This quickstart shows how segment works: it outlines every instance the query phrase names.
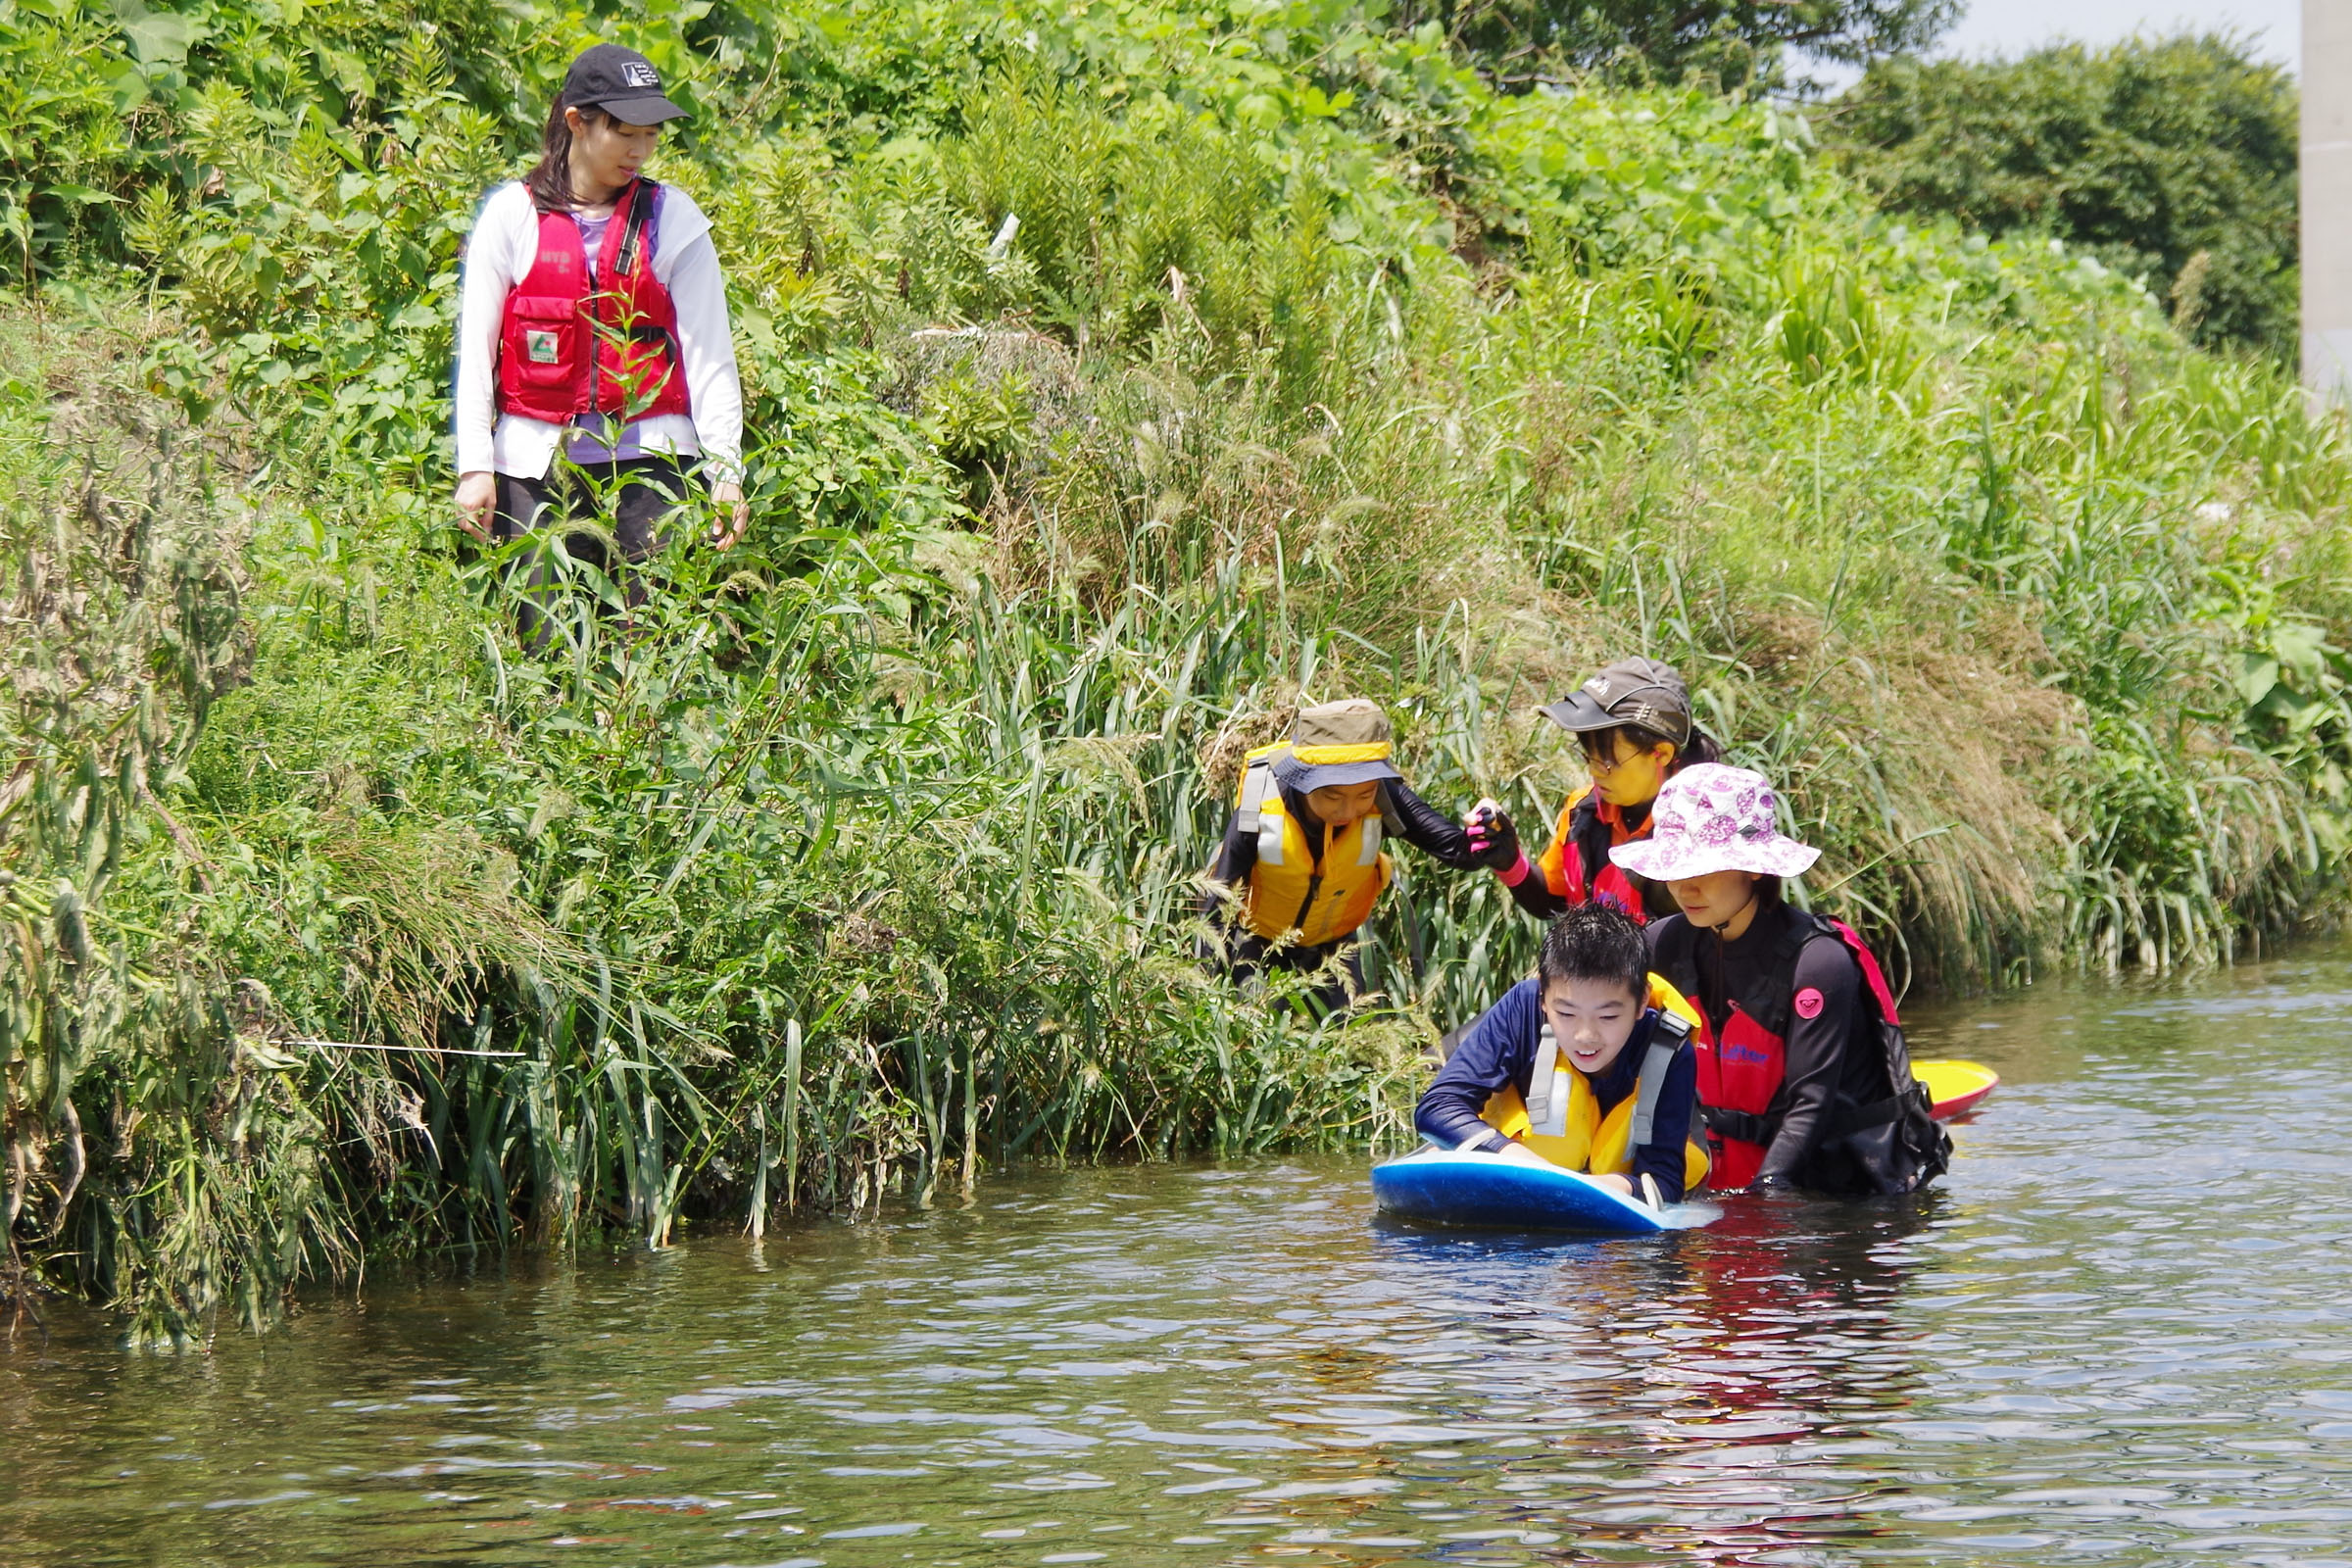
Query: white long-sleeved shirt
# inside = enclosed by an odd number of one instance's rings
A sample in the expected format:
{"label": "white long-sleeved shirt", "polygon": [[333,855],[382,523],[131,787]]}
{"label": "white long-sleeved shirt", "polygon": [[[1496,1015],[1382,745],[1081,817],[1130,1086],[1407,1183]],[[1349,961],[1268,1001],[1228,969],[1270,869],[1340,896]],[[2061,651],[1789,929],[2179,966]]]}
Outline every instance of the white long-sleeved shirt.
{"label": "white long-sleeved shirt", "polygon": [[[535,263],[540,217],[525,186],[517,181],[499,186],[486,198],[466,244],[462,273],[455,406],[456,459],[459,473],[488,470],[534,479],[544,478],[567,427],[512,414],[500,415],[495,408],[498,352],[507,298]],[[676,338],[692,413],[646,417],[630,425],[645,452],[704,457],[706,475],[716,482],[741,481],[742,399],[722,276],[707,217],[684,190],[665,184],[653,236],[652,273],[671,294],[676,316]]]}

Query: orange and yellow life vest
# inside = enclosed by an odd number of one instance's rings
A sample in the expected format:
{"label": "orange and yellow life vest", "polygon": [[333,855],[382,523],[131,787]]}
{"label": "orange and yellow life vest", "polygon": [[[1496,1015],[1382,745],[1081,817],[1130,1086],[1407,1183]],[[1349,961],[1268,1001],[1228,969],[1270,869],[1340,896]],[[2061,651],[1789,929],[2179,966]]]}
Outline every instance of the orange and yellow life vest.
{"label": "orange and yellow life vest", "polygon": [[[1539,1102],[1533,1110],[1515,1087],[1507,1084],[1491,1096],[1481,1114],[1484,1121],[1563,1168],[1592,1174],[1630,1174],[1635,1148],[1649,1138],[1636,1135],[1637,1122],[1644,1135],[1674,1051],[1684,1039],[1702,1036],[1705,1026],[1699,1011],[1671,984],[1655,973],[1649,975],[1649,1006],[1680,1021],[1686,1028],[1670,1031],[1654,1024],[1636,1089],[1604,1116],[1585,1077],[1562,1056],[1548,1024],[1543,1027],[1530,1093]],[[1706,1180],[1710,1160],[1702,1143],[1686,1141],[1685,1192],[1695,1192]]]}
{"label": "orange and yellow life vest", "polygon": [[1322,827],[1319,843],[1310,842],[1302,825],[1290,812],[1272,774],[1272,760],[1289,746],[1283,742],[1249,753],[1237,801],[1241,832],[1254,833],[1258,851],[1242,895],[1241,917],[1248,929],[1267,940],[1289,939],[1302,946],[1318,947],[1347,938],[1368,918],[1392,874],[1392,859],[1382,849],[1383,817],[1378,813],[1337,829]]}
{"label": "orange and yellow life vest", "polygon": [[1646,821],[1638,829],[1628,829],[1618,808],[1598,799],[1590,784],[1573,792],[1559,812],[1552,836],[1536,862],[1549,891],[1572,906],[1593,900],[1619,909],[1639,923],[1646,923],[1651,913],[1645,906],[1644,886],[1606,858],[1606,849],[1646,837],[1650,828]]}

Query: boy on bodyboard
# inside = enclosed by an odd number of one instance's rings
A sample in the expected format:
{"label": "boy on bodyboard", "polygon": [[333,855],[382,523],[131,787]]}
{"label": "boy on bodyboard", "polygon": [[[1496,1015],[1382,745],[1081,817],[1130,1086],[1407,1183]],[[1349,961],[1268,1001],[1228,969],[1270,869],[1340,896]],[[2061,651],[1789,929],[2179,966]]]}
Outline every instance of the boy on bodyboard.
{"label": "boy on bodyboard", "polygon": [[1705,1147],[1691,1137],[1698,1113],[1695,1055],[1690,1043],[1699,1015],[1676,989],[1648,971],[1648,949],[1641,929],[1622,911],[1596,902],[1569,908],[1544,935],[1537,975],[1515,986],[1472,1026],[1416,1104],[1415,1127],[1436,1146],[1585,1172],[1613,1191],[1659,1207],[1678,1202],[1706,1179]]}

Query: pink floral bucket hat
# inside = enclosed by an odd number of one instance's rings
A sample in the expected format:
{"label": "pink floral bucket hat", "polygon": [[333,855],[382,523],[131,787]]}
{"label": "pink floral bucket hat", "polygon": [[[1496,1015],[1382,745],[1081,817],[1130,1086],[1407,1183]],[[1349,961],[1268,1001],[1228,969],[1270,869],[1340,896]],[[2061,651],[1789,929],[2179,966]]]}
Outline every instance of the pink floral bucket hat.
{"label": "pink floral bucket hat", "polygon": [[1732,869],[1784,877],[1801,874],[1815,862],[1821,851],[1780,833],[1776,821],[1776,795],[1767,778],[1750,770],[1704,762],[1686,767],[1667,781],[1651,808],[1652,831],[1646,838],[1610,849],[1609,857],[1619,866],[1653,881],[1677,881]]}

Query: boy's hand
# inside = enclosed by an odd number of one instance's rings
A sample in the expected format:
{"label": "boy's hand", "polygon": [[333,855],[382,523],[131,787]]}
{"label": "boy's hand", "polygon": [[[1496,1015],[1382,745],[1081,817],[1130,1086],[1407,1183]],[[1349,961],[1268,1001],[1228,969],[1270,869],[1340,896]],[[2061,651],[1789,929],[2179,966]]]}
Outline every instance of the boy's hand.
{"label": "boy's hand", "polygon": [[1534,1166],[1539,1169],[1555,1170],[1560,1168],[1516,1139],[1510,1139],[1493,1151],[1496,1157]]}
{"label": "boy's hand", "polygon": [[1494,801],[1486,798],[1477,805],[1464,822],[1471,852],[1482,865],[1497,871],[1508,870],[1522,858],[1522,850],[1515,826],[1507,812]]}

